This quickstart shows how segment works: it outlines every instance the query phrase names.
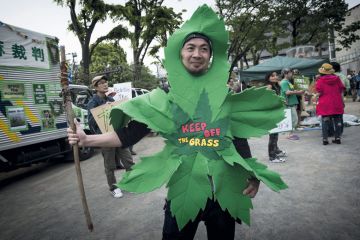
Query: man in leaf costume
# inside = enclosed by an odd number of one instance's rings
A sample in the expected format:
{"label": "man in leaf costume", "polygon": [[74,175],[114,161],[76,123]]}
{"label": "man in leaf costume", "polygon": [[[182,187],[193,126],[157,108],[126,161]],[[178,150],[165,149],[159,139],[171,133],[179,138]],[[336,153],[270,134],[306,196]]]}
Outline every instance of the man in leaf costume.
{"label": "man in leaf costume", "polygon": [[207,229],[209,239],[234,239],[235,219],[250,224],[251,199],[257,192],[260,180],[272,189],[278,191],[287,187],[278,174],[267,169],[265,165],[259,163],[251,156],[246,138],[260,136],[268,133],[283,117],[283,101],[267,88],[249,89],[239,94],[229,94],[226,84],[229,66],[227,60],[228,34],[225,30],[224,22],[208,7],[204,5],[198,9],[186,23],[169,38],[165,53],[165,63],[171,88],[168,94],[158,89],[115,107],[111,113],[111,122],[116,132],[107,134],[86,136],[80,128],[75,135],[69,128],[69,140],[72,144],[79,141],[79,145],[96,146],[119,146],[126,147],[138,141],[148,133],[151,129],[159,133],[166,139],[164,149],[153,156],[142,158],[140,163],[136,164],[130,172],[126,172],[118,185],[121,189],[138,193],[149,192],[166,184],[168,191],[163,234],[163,239],[193,239],[199,222],[204,219]]}

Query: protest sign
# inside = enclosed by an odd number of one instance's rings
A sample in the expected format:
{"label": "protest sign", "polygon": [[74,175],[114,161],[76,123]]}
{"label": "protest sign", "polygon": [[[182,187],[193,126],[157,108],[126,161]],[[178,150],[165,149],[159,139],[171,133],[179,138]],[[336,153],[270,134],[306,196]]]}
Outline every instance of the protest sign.
{"label": "protest sign", "polygon": [[310,81],[308,77],[300,76],[295,76],[294,79],[294,86],[295,90],[299,90],[308,91],[309,87]]}
{"label": "protest sign", "polygon": [[111,124],[110,126],[110,120],[109,118],[112,107],[117,105],[121,103],[126,101],[125,99],[114,102],[109,102],[100,106],[97,107],[90,110],[94,118],[102,133],[113,132],[114,130],[112,126]]}
{"label": "protest sign", "polygon": [[124,99],[128,100],[132,98],[132,91],[131,82],[123,82],[125,83],[120,83],[114,84],[113,88],[116,93],[117,94],[113,97],[115,101],[123,100]]}
{"label": "protest sign", "polygon": [[269,133],[275,133],[291,131],[292,129],[292,122],[291,113],[291,109],[286,109],[284,110],[285,114],[285,118],[282,121],[277,124],[277,127],[269,131]]}

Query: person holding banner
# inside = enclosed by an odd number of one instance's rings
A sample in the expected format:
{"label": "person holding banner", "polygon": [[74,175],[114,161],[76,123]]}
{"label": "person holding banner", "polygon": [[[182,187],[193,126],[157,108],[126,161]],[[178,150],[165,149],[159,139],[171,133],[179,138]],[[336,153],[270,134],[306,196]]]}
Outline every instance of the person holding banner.
{"label": "person holding banner", "polygon": [[[269,134],[269,140],[268,147],[269,161],[273,163],[282,163],[286,161],[287,160],[283,157],[286,157],[286,152],[279,149],[278,144],[278,139],[279,133],[273,133]],[[281,89],[279,85],[278,76],[276,72],[270,72],[266,74],[265,79],[265,84],[269,90],[273,90],[277,95],[281,95],[280,94]]]}
{"label": "person holding banner", "polygon": [[[120,162],[127,171],[129,171],[134,163],[130,152],[128,148],[124,149],[119,147],[102,147],[102,153],[104,160],[104,166],[108,184],[110,192],[115,198],[121,198],[123,195],[121,189],[116,186],[116,180],[114,170],[121,166]],[[90,130],[94,134],[101,134],[101,131],[92,114],[90,110],[104,104],[108,102],[114,102],[114,99],[111,97],[112,93],[108,88],[108,84],[106,76],[97,76],[92,79],[92,84],[96,91],[96,93],[93,97],[88,104],[88,121]]]}
{"label": "person holding banner", "polygon": [[[297,106],[299,103],[297,96],[300,96],[304,94],[304,90],[296,90],[294,89],[294,85],[290,82],[293,76],[293,72],[290,68],[286,68],[282,70],[282,75],[283,79],[280,83],[281,91],[281,96],[285,99],[286,103],[286,106],[291,109],[292,127],[294,129],[296,128],[298,123]],[[299,136],[295,135],[291,131],[288,137],[289,140],[299,140]]]}

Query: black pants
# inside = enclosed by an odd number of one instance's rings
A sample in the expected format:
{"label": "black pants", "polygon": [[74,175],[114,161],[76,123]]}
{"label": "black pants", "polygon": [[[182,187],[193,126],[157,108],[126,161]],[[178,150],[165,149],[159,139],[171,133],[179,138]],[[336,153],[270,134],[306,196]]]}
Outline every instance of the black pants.
{"label": "black pants", "polygon": [[276,157],[276,156],[280,151],[278,147],[278,138],[279,134],[277,133],[272,133],[274,134],[269,134],[268,152],[270,158],[272,159]]}
{"label": "black pants", "polygon": [[[335,123],[333,118],[329,118],[331,119],[331,126],[327,129],[329,130],[328,133],[328,137],[334,137],[335,133]],[[340,137],[343,133],[344,125],[343,119],[343,115],[339,115],[341,116],[341,132]]]}
{"label": "black pants", "polygon": [[204,211],[201,210],[194,221],[187,224],[184,227],[180,232],[175,218],[171,216],[170,207],[170,202],[166,202],[165,209],[165,216],[163,230],[163,240],[192,240],[194,237],[198,227],[199,221],[204,221],[206,226],[208,239],[211,240],[233,240],[235,232],[235,221],[227,211],[223,211],[217,201],[215,201],[208,199],[206,206]]}
{"label": "black pants", "polygon": [[327,139],[330,136],[332,136],[328,134],[333,132],[335,138],[340,138],[341,134],[343,129],[342,116],[341,114],[337,115],[334,115],[322,116],[321,121],[322,119],[322,131],[323,139]]}

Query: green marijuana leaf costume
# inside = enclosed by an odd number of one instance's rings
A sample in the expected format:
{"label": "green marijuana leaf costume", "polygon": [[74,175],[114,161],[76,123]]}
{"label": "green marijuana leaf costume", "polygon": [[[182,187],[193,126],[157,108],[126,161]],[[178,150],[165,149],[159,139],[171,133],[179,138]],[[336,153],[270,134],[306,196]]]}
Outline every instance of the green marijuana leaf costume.
{"label": "green marijuana leaf costume", "polygon": [[[208,199],[216,199],[223,210],[227,209],[234,219],[238,218],[250,225],[250,209],[252,205],[250,198],[242,194],[247,185],[247,180],[254,176],[276,192],[287,187],[278,174],[272,171],[268,170],[266,166],[258,162],[254,158],[244,159],[238,154],[232,142],[233,137],[245,138],[256,137],[267,134],[284,116],[283,101],[271,91],[264,88],[252,88],[244,91],[239,94],[229,94],[226,84],[229,66],[226,53],[228,46],[228,34],[225,30],[224,22],[205,4],[197,9],[189,21],[185,22],[181,29],[177,30],[168,40],[168,45],[165,50],[165,63],[171,88],[167,95],[162,89],[156,89],[151,92],[114,107],[111,113],[111,123],[115,129],[126,126],[130,119],[145,123],[151,129],[161,134],[166,139],[164,150],[152,156],[142,158],[140,163],[136,164],[131,171],[125,173],[118,186],[127,191],[141,193],[151,191],[167,183],[168,193],[167,199],[171,201],[171,212],[176,218],[180,230],[191,220],[194,220],[201,209],[205,208]],[[192,75],[186,71],[181,61],[180,52],[187,35],[195,32],[208,36],[211,41],[213,58],[210,68],[206,73],[199,76]]]}

